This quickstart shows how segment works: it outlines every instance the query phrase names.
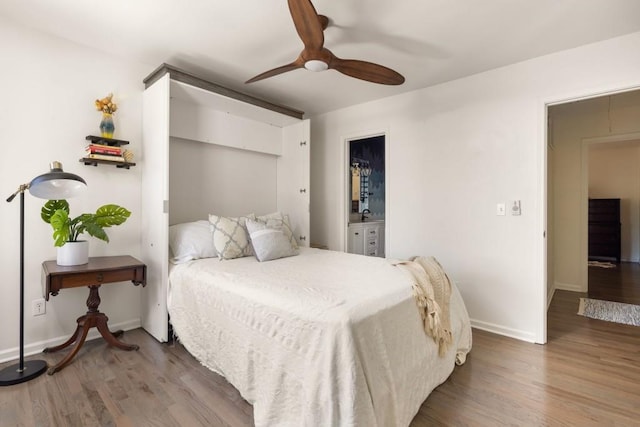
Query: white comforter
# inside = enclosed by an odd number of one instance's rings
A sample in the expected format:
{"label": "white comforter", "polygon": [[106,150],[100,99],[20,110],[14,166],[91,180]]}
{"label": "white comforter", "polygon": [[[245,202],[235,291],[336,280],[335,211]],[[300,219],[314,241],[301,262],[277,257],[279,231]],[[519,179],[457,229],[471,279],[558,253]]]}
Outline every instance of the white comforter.
{"label": "white comforter", "polygon": [[444,357],[439,357],[437,347],[431,338],[425,335],[408,276],[383,259],[323,250],[302,248],[299,256],[260,263],[253,257],[231,260],[205,259],[175,266],[170,273],[169,311],[174,329],[181,342],[202,364],[226,377],[253,406],[256,426],[407,426],[431,391],[451,374],[457,354],[462,362],[471,345],[471,332],[467,313],[458,290],[454,286],[451,303],[451,324],[454,334],[453,344]]}

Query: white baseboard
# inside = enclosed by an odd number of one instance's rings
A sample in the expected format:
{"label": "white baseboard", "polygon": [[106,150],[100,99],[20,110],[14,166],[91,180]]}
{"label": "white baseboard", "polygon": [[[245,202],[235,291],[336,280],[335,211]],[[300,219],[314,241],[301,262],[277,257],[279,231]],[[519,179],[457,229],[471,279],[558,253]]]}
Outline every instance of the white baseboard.
{"label": "white baseboard", "polygon": [[517,339],[528,342],[535,343],[535,335],[529,332],[525,331],[517,330],[494,324],[471,319],[471,326],[478,329],[497,334]]}
{"label": "white baseboard", "polygon": [[555,285],[551,290],[552,291],[548,291],[547,300],[547,309],[549,309],[551,303],[556,290],[556,289]]}
{"label": "white baseboard", "polygon": [[587,289],[581,288],[583,287],[578,284],[570,284],[558,282],[554,282],[554,290],[563,290],[575,292],[587,292]]}
{"label": "white baseboard", "polygon": [[[27,356],[37,354],[42,352],[44,348],[58,345],[64,343],[70,336],[63,336],[37,342],[25,344],[24,355]],[[113,324],[108,324],[111,331],[119,330],[131,330],[141,327],[141,318],[131,320]],[[15,347],[0,351],[0,363],[6,362],[19,359],[19,347]],[[102,337],[96,328],[92,328],[89,332],[87,337],[87,341]]]}

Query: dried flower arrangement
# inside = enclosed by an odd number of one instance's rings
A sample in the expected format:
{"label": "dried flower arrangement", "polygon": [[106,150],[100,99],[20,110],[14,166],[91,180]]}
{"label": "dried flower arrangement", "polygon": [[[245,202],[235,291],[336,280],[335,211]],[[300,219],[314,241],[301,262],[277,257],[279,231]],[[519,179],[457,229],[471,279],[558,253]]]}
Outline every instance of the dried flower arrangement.
{"label": "dried flower arrangement", "polygon": [[104,113],[111,114],[115,113],[117,110],[117,105],[112,100],[114,94],[110,93],[107,96],[101,99],[96,99],[95,102],[96,109]]}

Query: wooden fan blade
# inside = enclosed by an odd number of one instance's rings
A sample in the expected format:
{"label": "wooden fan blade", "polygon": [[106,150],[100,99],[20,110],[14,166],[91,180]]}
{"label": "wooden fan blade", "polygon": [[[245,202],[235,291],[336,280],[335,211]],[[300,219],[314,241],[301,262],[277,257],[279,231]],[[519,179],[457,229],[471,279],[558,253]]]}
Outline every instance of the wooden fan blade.
{"label": "wooden fan blade", "polygon": [[297,32],[306,49],[313,50],[319,50],[323,47],[324,39],[323,30],[321,20],[312,3],[308,0],[288,0],[289,9]]}
{"label": "wooden fan blade", "polygon": [[251,83],[271,77],[290,71],[300,68],[304,67],[304,62],[299,58],[294,62],[269,70],[258,75],[246,81],[245,84]]}
{"label": "wooden fan blade", "polygon": [[323,15],[318,15],[318,18],[323,31],[328,27],[329,23],[329,19],[327,16]]}
{"label": "wooden fan blade", "polygon": [[405,79],[401,74],[391,69],[378,64],[358,60],[342,59],[338,58],[334,55],[329,67],[349,76],[370,82],[388,85],[400,85],[404,83]]}

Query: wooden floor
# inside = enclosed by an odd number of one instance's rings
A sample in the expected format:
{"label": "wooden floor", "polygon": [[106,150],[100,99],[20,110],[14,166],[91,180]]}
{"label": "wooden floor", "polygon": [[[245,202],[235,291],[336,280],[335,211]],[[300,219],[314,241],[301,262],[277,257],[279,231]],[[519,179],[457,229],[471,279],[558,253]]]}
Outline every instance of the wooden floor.
{"label": "wooden floor", "polygon": [[[531,344],[474,329],[474,347],[465,365],[456,367],[451,377],[433,392],[422,406],[411,426],[496,426],[503,425],[526,426],[625,426],[640,425],[640,328],[594,320],[576,315],[580,294],[559,290],[554,297],[548,316],[548,345]],[[252,426],[252,409],[225,380],[202,367],[179,345],[159,344],[142,330],[126,332],[123,340],[141,345],[138,352],[127,352],[110,348],[100,339],[87,343],[69,366],[52,376],[45,375],[27,383],[0,389],[0,426]],[[37,357],[54,364],[62,355],[44,354]]]}
{"label": "wooden floor", "polygon": [[588,282],[589,297],[591,298],[640,305],[640,264],[636,263],[621,262],[617,264],[615,268],[589,267],[588,272],[589,277]]}

